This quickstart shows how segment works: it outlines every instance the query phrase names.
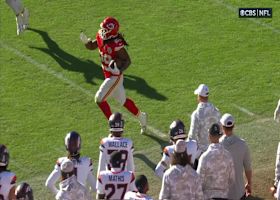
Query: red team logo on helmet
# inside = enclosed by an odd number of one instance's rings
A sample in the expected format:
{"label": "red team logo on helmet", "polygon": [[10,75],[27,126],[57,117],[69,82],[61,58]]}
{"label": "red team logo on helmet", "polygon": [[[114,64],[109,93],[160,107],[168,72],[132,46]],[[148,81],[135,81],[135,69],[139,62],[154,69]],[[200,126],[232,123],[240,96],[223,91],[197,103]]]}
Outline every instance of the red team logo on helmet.
{"label": "red team logo on helmet", "polygon": [[106,40],[117,37],[118,35],[119,27],[119,23],[115,18],[111,17],[107,17],[101,22],[100,27],[99,34],[102,39],[105,40]]}

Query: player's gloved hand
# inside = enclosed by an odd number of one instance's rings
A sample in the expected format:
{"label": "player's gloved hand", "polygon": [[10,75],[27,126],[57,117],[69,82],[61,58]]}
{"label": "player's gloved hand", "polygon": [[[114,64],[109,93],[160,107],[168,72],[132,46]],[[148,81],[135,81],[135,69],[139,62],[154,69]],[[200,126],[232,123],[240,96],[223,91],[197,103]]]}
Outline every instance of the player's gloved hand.
{"label": "player's gloved hand", "polygon": [[117,66],[116,62],[113,60],[111,60],[108,67],[107,66],[107,71],[109,71],[114,75],[120,75],[121,72],[120,71],[118,67]]}
{"label": "player's gloved hand", "polygon": [[274,120],[278,122],[279,122],[280,114],[280,101],[279,99],[278,104],[274,112]]}
{"label": "player's gloved hand", "polygon": [[87,44],[89,42],[90,38],[87,37],[84,32],[81,32],[80,35],[80,40],[81,40],[83,44]]}

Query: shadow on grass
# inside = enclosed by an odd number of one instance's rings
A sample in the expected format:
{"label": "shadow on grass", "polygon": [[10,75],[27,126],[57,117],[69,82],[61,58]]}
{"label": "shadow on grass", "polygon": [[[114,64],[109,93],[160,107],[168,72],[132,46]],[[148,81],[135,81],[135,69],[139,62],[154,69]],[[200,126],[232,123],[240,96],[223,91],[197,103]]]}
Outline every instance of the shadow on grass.
{"label": "shadow on grass", "polygon": [[155,141],[161,146],[161,150],[163,150],[163,148],[171,144],[170,143],[170,142],[163,139],[151,133],[152,134],[144,134],[144,136],[148,137]]}
{"label": "shadow on grass", "polygon": [[140,153],[137,153],[133,155],[134,157],[139,159],[143,161],[147,166],[153,170],[155,169],[156,165],[153,161],[150,160],[147,156]]}
{"label": "shadow on grass", "polygon": [[75,72],[83,73],[86,82],[91,84],[96,85],[94,81],[95,78],[99,79],[103,79],[103,74],[101,69],[97,64],[92,61],[88,60],[82,60],[68,53],[62,49],[60,47],[55,41],[50,38],[47,32],[43,31],[37,29],[29,28],[29,30],[39,34],[47,45],[47,48],[39,47],[35,47],[31,46],[30,48],[39,50],[52,57],[63,69]]}
{"label": "shadow on grass", "polygon": [[[50,37],[47,32],[33,28],[29,28],[29,30],[39,34],[47,45],[47,47],[38,47],[30,46],[30,48],[39,50],[50,56],[64,69],[70,71],[76,72],[83,73],[86,82],[95,85],[94,79],[99,79],[103,80],[104,79],[102,70],[100,66],[90,60],[82,60],[70,54],[64,50],[52,39]],[[124,75],[124,84],[127,89],[136,90],[140,94],[144,95],[145,97],[157,100],[164,101],[168,98],[161,94],[154,88],[148,85],[146,81],[142,78],[136,76],[130,75]]]}
{"label": "shadow on grass", "polygon": [[148,85],[146,81],[142,78],[132,75],[124,75],[124,84],[125,88],[131,89],[137,91],[137,93],[141,94],[149,98],[162,101],[168,100],[166,99],[168,98],[158,92],[157,91],[156,89]]}

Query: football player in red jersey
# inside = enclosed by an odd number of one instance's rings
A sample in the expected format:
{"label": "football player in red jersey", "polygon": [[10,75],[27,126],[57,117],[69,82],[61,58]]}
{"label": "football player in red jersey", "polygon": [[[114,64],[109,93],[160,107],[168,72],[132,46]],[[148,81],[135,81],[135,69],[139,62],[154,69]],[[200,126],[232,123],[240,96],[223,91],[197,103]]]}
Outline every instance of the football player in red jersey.
{"label": "football player in red jersey", "polygon": [[131,62],[129,55],[124,47],[128,45],[123,36],[119,32],[119,22],[115,18],[111,17],[107,17],[100,23],[100,28],[96,35],[96,39],[92,40],[83,33],[81,33],[80,38],[85,45],[87,49],[94,50],[98,48],[100,55],[102,66],[103,71],[105,78],[104,82],[101,85],[95,96],[95,101],[98,105],[108,120],[112,113],[109,105],[106,98],[111,97],[115,98],[118,102],[126,108],[135,116],[138,118],[141,126],[141,133],[144,133],[146,131],[147,121],[147,115],[145,112],[141,112],[137,106],[135,105],[134,101],[126,97],[124,88],[123,83],[123,73],[129,66]]}

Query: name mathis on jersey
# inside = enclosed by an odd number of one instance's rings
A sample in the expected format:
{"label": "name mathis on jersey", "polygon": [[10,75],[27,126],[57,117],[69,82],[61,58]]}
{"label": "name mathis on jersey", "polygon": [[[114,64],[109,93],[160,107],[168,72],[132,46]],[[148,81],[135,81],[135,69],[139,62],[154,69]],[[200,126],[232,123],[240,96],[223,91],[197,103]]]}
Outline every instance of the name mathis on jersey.
{"label": "name mathis on jersey", "polygon": [[128,144],[127,142],[111,141],[113,142],[108,142],[108,144],[109,148],[113,147],[120,148],[118,147],[127,148]]}
{"label": "name mathis on jersey", "polygon": [[114,175],[109,175],[109,181],[112,182],[124,182],[124,176]]}

